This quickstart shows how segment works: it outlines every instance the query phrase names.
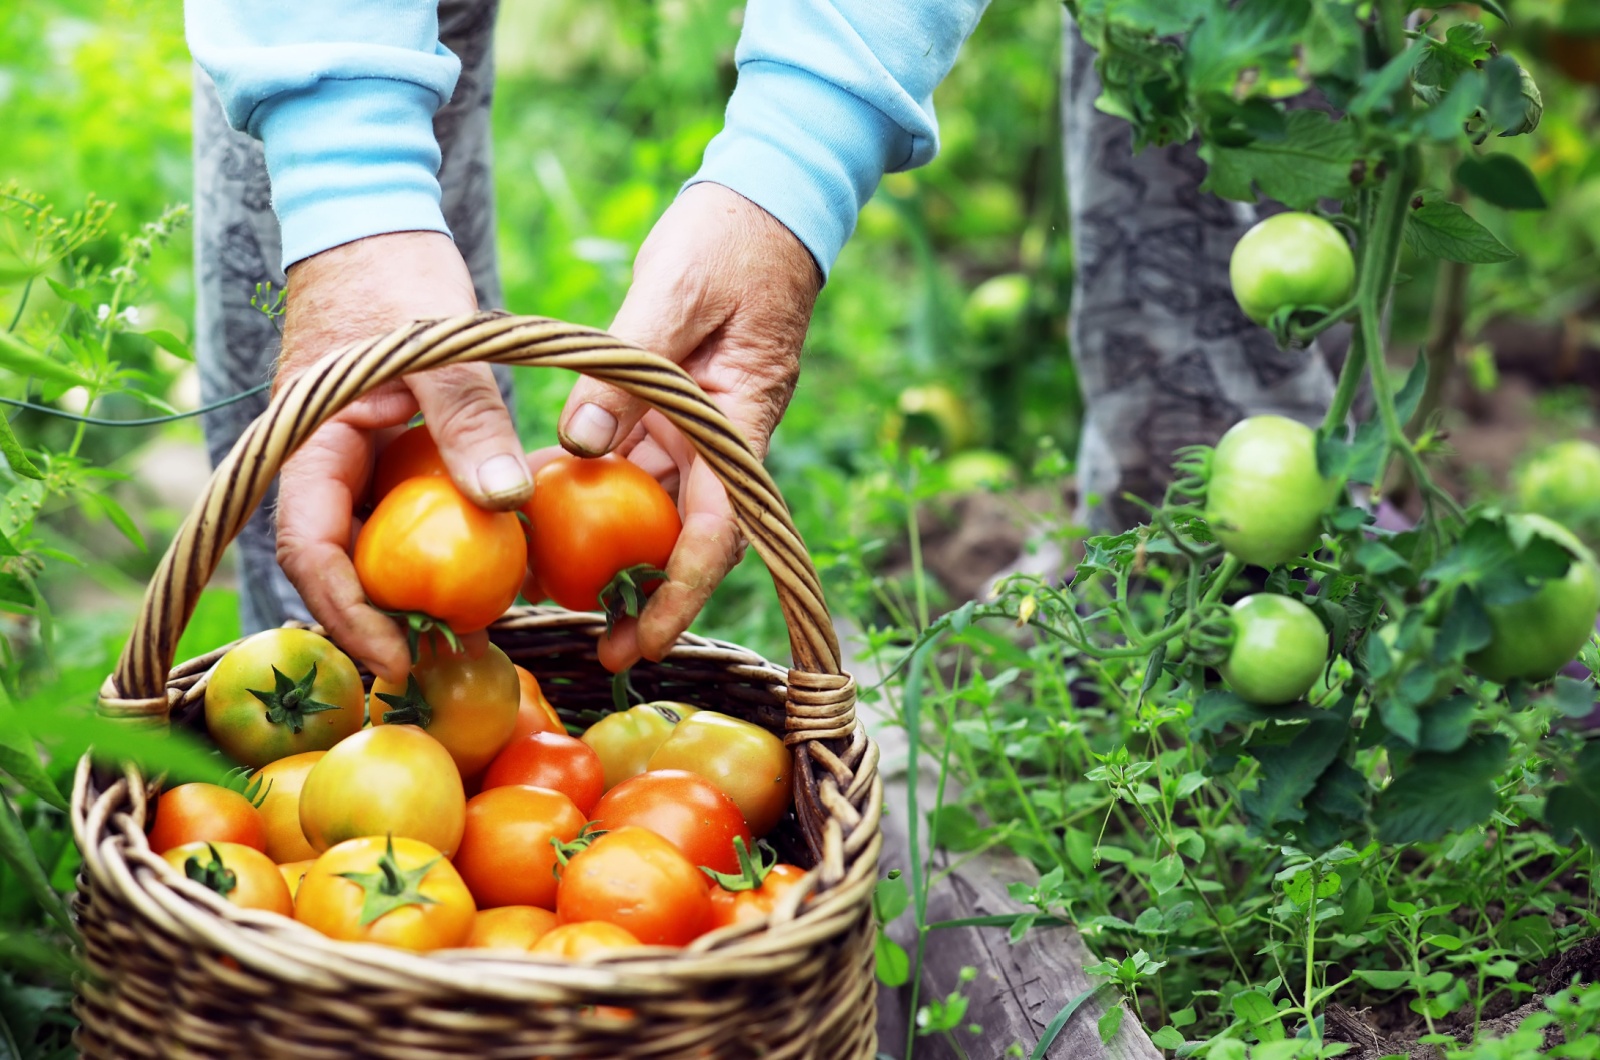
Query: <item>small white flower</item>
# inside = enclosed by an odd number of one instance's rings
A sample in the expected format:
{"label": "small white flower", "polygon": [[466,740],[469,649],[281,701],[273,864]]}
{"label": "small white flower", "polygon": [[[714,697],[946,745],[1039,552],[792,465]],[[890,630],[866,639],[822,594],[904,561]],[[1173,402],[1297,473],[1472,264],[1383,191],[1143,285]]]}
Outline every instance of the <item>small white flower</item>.
{"label": "small white flower", "polygon": [[131,326],[138,324],[141,313],[139,306],[128,306],[119,315],[121,320],[126,324]]}
{"label": "small white flower", "polygon": [[97,308],[97,320],[103,324],[110,316],[110,305],[103,303]]}

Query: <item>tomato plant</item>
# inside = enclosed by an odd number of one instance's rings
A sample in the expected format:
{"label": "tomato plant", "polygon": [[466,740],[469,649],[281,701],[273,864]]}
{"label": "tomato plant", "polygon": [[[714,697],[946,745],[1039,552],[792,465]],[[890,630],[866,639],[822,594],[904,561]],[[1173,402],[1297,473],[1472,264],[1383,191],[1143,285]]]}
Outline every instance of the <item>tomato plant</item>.
{"label": "tomato plant", "polygon": [[289,915],[293,912],[292,897],[284,877],[268,857],[255,848],[228,842],[192,842],[163,852],[163,858],[179,872],[216,892],[237,906]]}
{"label": "tomato plant", "polygon": [[596,754],[578,739],[562,734],[535,732],[509,742],[484,773],[482,784],[484,791],[506,785],[525,785],[557,791],[569,797],[581,813],[588,815],[600,799],[605,789],[603,768]]}
{"label": "tomato plant", "polygon": [[729,874],[740,871],[734,843],[752,844],[751,832],[737,805],[706,778],[683,770],[669,769],[641,773],[610,789],[593,809],[594,827],[608,831],[627,825],[641,826],[672,842],[694,865]]}
{"label": "tomato plant", "polygon": [[155,818],[147,837],[153,852],[162,854],[176,847],[195,842],[233,843],[261,851],[266,848],[267,832],[261,815],[251,801],[239,792],[213,784],[196,782],[177,786],[162,793],[155,805]]}
{"label": "tomato plant", "polygon": [[684,718],[696,712],[698,708],[678,703],[659,702],[642,704],[607,715],[594,723],[581,736],[582,741],[595,751],[603,765],[606,789],[610,789],[628,778],[645,772],[651,756],[670,735],[675,725]]}
{"label": "tomato plant", "polygon": [[1230,280],[1235,297],[1244,313],[1257,323],[1265,323],[1282,309],[1304,309],[1322,314],[1343,306],[1354,292],[1355,262],[1349,245],[1336,226],[1318,215],[1288,211],[1258,222],[1236,244],[1230,260]]}
{"label": "tomato plant", "polygon": [[324,751],[310,751],[277,760],[263,767],[254,774],[252,780],[260,786],[260,802],[257,808],[265,828],[265,854],[277,864],[315,857],[316,851],[305,838],[300,824],[299,807],[300,793],[311,770],[324,755]]}
{"label": "tomato plant", "polygon": [[294,918],[330,937],[342,941],[373,942],[419,951],[462,946],[472,930],[476,910],[471,896],[456,870],[438,850],[418,840],[401,837],[366,836],[341,842],[321,855],[301,881],[294,903]]}
{"label": "tomato plant", "polygon": [[306,840],[319,852],[352,838],[391,835],[420,841],[447,854],[455,853],[464,828],[465,798],[462,780],[447,749],[422,729],[406,725],[383,725],[360,731],[329,750],[305,778],[299,801],[300,823]]}
{"label": "tomato plant", "polygon": [[364,718],[364,695],[360,675],[353,661],[324,637],[301,629],[274,629],[255,634],[227,652],[215,665],[207,681],[204,700],[207,730],[222,751],[239,764],[255,768],[300,752],[326,749],[360,728]]}
{"label": "tomato plant", "polygon": [[523,580],[528,552],[520,522],[514,513],[486,511],[474,505],[446,478],[428,476],[408,479],[396,486],[373,510],[358,534],[352,558],[362,586],[375,607],[407,617],[413,631],[427,628],[429,621],[441,623],[458,634],[483,630],[514,602]]}
{"label": "tomato plant", "polygon": [[[624,571],[664,569],[681,529],[681,518],[672,499],[652,476],[627,460],[613,456],[588,459],[566,456],[551,461],[536,473],[534,497],[523,508],[529,520],[531,566],[544,593],[563,607],[575,610],[598,610],[607,604],[602,595]],[[631,592],[647,593],[654,582],[646,575]]]}
{"label": "tomato plant", "polygon": [[556,903],[556,845],[574,841],[585,826],[585,817],[569,797],[557,791],[519,784],[489,788],[467,801],[464,832],[453,862],[481,909],[500,906],[535,906],[554,910]]}
{"label": "tomato plant", "polygon": [[1309,692],[1328,661],[1329,635],[1318,616],[1304,603],[1287,596],[1264,593],[1243,598],[1231,606],[1231,615],[1236,632],[1227,656],[1218,666],[1225,683],[1246,702],[1262,705],[1280,705],[1300,699]]}
{"label": "tomato plant", "polygon": [[1594,634],[1597,614],[1600,610],[1600,569],[1594,557],[1570,532],[1543,516],[1526,514],[1508,517],[1507,524],[1514,541],[1520,539],[1524,546],[1536,539],[1555,545],[1566,554],[1567,568],[1562,576],[1549,578],[1531,592],[1516,598],[1484,603],[1491,631],[1488,643],[1467,658],[1468,665],[1488,679],[1502,684],[1514,679],[1538,681],[1553,677]]}
{"label": "tomato plant", "polygon": [[1517,498],[1522,510],[1549,517],[1592,542],[1600,538],[1600,446],[1581,439],[1570,439],[1549,446],[1536,453],[1519,468],[1516,476]]}
{"label": "tomato plant", "polygon": [[599,836],[562,865],[556,913],[563,924],[600,920],[624,928],[642,944],[684,946],[711,927],[711,905],[707,878],[674,845],[654,833],[636,826],[626,826]]}
{"label": "tomato plant", "polygon": [[504,747],[516,728],[522,694],[515,668],[501,648],[489,643],[476,658],[467,650],[453,650],[436,634],[422,637],[417,658],[403,688],[376,677],[372,685],[372,725],[418,725],[448,750],[463,778],[475,778]]}
{"label": "tomato plant", "polygon": [[550,909],[528,906],[509,905],[490,909],[480,909],[475,915],[470,932],[462,945],[469,948],[497,949],[524,952],[532,950],[537,943],[557,926],[556,915]]}
{"label": "tomato plant", "polygon": [[711,711],[700,711],[680,721],[649,759],[648,770],[683,770],[700,775],[726,794],[738,807],[756,838],[764,835],[776,825],[790,806],[791,755],[783,741],[758,725]]}

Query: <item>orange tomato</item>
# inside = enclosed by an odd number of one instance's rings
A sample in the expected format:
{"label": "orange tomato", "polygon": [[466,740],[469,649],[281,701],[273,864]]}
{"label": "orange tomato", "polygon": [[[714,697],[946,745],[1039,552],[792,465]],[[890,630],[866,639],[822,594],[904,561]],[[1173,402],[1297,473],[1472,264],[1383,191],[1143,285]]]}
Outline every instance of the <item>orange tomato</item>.
{"label": "orange tomato", "polygon": [[582,741],[593,749],[600,758],[604,769],[606,786],[609,790],[629,778],[645,772],[650,758],[671,733],[675,725],[685,717],[698,711],[696,707],[669,701],[661,701],[634,706],[626,710],[609,714],[595,722],[581,736]]}
{"label": "orange tomato", "polygon": [[148,836],[152,851],[160,855],[180,845],[195,842],[235,843],[261,851],[265,850],[266,834],[264,822],[256,808],[239,792],[208,783],[182,784],[161,794],[155,808],[155,819]]}
{"label": "orange tomato", "polygon": [[349,839],[391,834],[417,840],[448,854],[455,852],[462,834],[465,810],[465,795],[460,776],[447,750],[420,727],[390,724],[361,730],[327,752],[306,777],[300,796],[300,823],[305,837],[315,850],[324,851]]}
{"label": "orange tomato", "polygon": [[475,915],[471,930],[463,945],[467,947],[527,951],[558,925],[556,915],[548,909],[516,905],[480,910]]}
{"label": "orange tomato", "polygon": [[637,564],[664,568],[681,531],[682,521],[674,501],[651,475],[622,457],[579,458],[565,455],[549,462],[535,476],[535,493],[522,509],[530,520],[531,564],[540,587],[559,605],[574,610],[594,610],[600,607],[599,594],[618,573]]}
{"label": "orange tomato", "polygon": [[654,833],[636,826],[625,826],[600,836],[569,860],[562,870],[556,912],[563,924],[600,920],[625,928],[642,943],[682,947],[712,927],[712,913],[708,879],[674,845]]}
{"label": "orange tomato", "polygon": [[632,933],[621,927],[605,921],[585,921],[558,925],[551,929],[530,948],[532,953],[561,957],[570,960],[584,960],[615,951],[639,947],[641,943]]}
{"label": "orange tomato", "polygon": [[445,477],[419,477],[400,482],[374,509],[357,537],[353,561],[362,586],[374,606],[389,611],[422,613],[444,623],[460,634],[485,629],[513,603],[524,579],[527,549],[520,522],[513,512],[489,512],[474,505]]}
{"label": "orange tomato", "polygon": [[730,874],[741,871],[733,840],[741,839],[748,850],[755,842],[736,804],[705,778],[682,770],[663,770],[643,773],[624,781],[606,793],[591,814],[597,828],[610,831],[628,824],[646,828],[671,842],[695,865]]}
{"label": "orange tomato", "polygon": [[419,646],[419,656],[404,688],[377,678],[372,683],[371,714],[373,725],[408,724],[420,726],[447,749],[463,777],[473,777],[483,770],[510,738],[517,723],[520,693],[515,668],[503,651],[492,644],[476,659],[466,652],[452,652],[441,637],[426,636]]}
{"label": "orange tomato", "polygon": [[163,853],[162,857],[180,873],[207,886],[241,908],[258,909],[290,916],[293,912],[292,900],[285,882],[276,865],[256,848],[229,842],[192,842],[173,848]]}
{"label": "orange tomato", "polygon": [[287,886],[292,899],[296,894],[300,884],[305,874],[315,862],[315,857],[279,864],[278,868]]}
{"label": "orange tomato", "polygon": [[759,886],[750,889],[731,891],[720,886],[713,888],[711,894],[714,926],[718,928],[764,918],[770,915],[777,901],[800,883],[806,875],[805,870],[791,864],[778,864],[769,869]]}
{"label": "orange tomato", "polygon": [[583,814],[588,815],[604,793],[604,772],[599,759],[589,747],[571,736],[542,732],[535,732],[509,742],[483,774],[482,790],[509,785],[525,785],[551,789],[566,794]]}
{"label": "orange tomato", "polygon": [[520,698],[516,725],[512,734],[512,739],[538,731],[567,735],[567,729],[555,709],[544,695],[537,679],[530,671],[519,665],[515,666],[520,688]]}
{"label": "orange tomato", "polygon": [[325,752],[316,750],[290,756],[265,765],[253,775],[252,782],[259,782],[261,792],[258,810],[264,822],[266,839],[264,850],[268,857],[278,864],[314,858],[317,852],[305,838],[301,828],[299,814],[299,797],[306,778]]}
{"label": "orange tomato", "polygon": [[418,951],[462,946],[471,930],[476,910],[471,896],[456,870],[436,848],[411,838],[367,836],[339,843],[320,856],[302,879],[295,901],[294,918],[332,938],[348,941],[375,942]]}
{"label": "orange tomato", "polygon": [[790,806],[791,755],[781,739],[757,725],[723,714],[702,710],[680,721],[650,758],[649,769],[682,769],[704,776],[737,804],[754,835],[760,838],[772,829]]}
{"label": "orange tomato", "polygon": [[554,910],[558,883],[555,874],[557,859],[552,840],[567,843],[575,839],[584,828],[585,818],[569,797],[559,792],[543,788],[516,785],[491,788],[473,797],[466,805],[465,831],[453,860],[480,908],[503,906],[536,906]]}
{"label": "orange tomato", "polygon": [[371,502],[375,505],[404,480],[417,477],[449,477],[448,469],[426,425],[419,423],[397,436],[379,453],[375,465],[370,496]]}

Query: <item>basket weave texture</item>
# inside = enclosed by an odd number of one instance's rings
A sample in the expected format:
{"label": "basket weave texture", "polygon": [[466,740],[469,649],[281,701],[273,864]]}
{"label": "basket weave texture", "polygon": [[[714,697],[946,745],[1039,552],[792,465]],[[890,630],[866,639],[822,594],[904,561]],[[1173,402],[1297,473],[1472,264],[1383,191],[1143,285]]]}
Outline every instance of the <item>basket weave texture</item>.
{"label": "basket weave texture", "polygon": [[[680,950],[647,948],[581,965],[463,950],[419,955],[380,946],[337,942],[284,918],[236,907],[174,871],[149,850],[143,831],[158,787],[131,765],[114,772],[83,759],[74,784],[71,818],[84,861],[76,903],[86,968],[78,990],[79,1049],[89,1057],[498,1058],[746,1057],[864,1060],[875,1055],[872,890],[875,883],[882,793],[876,750],[855,717],[856,686],[840,669],[839,649],[814,566],[771,479],[730,422],[679,367],[599,331],[543,318],[481,315],[413,325],[320,362],[285,386],[219,467],[160,564],[125,652],[102,690],[101,711],[128,724],[200,726],[206,677],[224,649],[172,666],[177,643],[202,589],[286,457],[324,421],[360,395],[409,373],[470,361],[568,368],[616,385],[645,400],[680,428],[724,483],[740,526],[771,572],[791,638],[793,668],[780,667],[739,646],[686,634],[666,660],[636,666],[632,683],[647,698],[677,700],[743,717],[782,735],[795,754],[795,811],[773,837],[783,855],[812,869],[767,923],[721,929]],[[536,674],[568,721],[610,709],[610,678],[595,659],[602,618],[545,607],[515,609],[490,629],[491,640]]]}

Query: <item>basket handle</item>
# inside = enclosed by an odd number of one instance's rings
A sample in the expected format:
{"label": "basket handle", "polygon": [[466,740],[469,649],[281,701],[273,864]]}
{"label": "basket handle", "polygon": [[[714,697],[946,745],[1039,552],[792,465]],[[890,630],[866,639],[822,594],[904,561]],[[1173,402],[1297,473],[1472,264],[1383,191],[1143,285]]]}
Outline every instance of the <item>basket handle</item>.
{"label": "basket handle", "polygon": [[110,716],[165,724],[170,707],[165,687],[179,639],[226,547],[243,528],[286,458],[329,418],[368,391],[410,373],[470,362],[565,368],[614,385],[645,401],[678,427],[725,485],[738,526],[769,567],[789,632],[794,668],[790,674],[790,742],[851,737],[854,729],[854,685],[840,670],[840,652],[817,572],[775,483],[728,418],[678,365],[598,330],[542,317],[481,313],[446,320],[417,322],[313,364],[279,392],[264,413],[247,428],[218,467],[168,549],[148,587],[135,628],[102,695],[102,710]]}

